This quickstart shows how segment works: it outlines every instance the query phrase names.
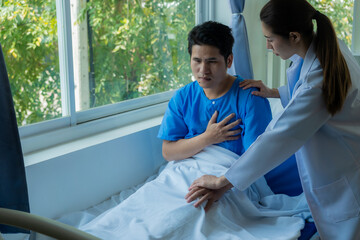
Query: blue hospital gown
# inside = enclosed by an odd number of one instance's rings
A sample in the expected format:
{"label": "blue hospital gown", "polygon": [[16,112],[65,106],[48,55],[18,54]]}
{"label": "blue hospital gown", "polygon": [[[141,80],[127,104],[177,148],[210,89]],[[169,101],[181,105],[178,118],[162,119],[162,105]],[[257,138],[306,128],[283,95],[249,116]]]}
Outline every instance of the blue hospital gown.
{"label": "blue hospital gown", "polygon": [[263,133],[271,119],[271,111],[269,103],[267,99],[257,96],[252,95],[251,92],[255,90],[254,88],[245,90],[239,87],[239,83],[244,80],[238,75],[231,88],[226,94],[219,98],[210,100],[206,96],[203,90],[199,85],[197,81],[188,84],[178,90],[169,102],[168,107],[163,118],[158,135],[160,139],[172,141],[176,141],[180,139],[187,139],[192,138],[204,132],[210,119],[217,109],[219,113],[217,122],[219,122],[232,113],[237,114],[230,122],[240,118],[241,120],[240,124],[233,129],[242,128],[241,137],[237,140],[227,141],[216,144],[240,155],[253,143],[258,136]]}

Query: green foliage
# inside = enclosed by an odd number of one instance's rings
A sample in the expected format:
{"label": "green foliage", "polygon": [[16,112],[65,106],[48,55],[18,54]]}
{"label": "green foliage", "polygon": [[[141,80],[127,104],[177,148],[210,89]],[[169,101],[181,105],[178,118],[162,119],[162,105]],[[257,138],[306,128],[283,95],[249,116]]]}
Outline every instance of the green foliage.
{"label": "green foliage", "polygon": [[15,106],[17,120],[19,125],[41,121],[61,116],[61,107],[58,54],[57,41],[57,27],[55,13],[55,1],[50,0],[24,1],[9,0],[3,2],[0,11],[0,38],[6,63]]}
{"label": "green foliage", "polygon": [[354,0],[308,0],[308,2],[312,4],[312,6],[322,13],[328,16],[332,22],[338,37],[346,43],[350,48],[352,37],[352,32],[353,14]]}
{"label": "green foliage", "polygon": [[[95,75],[95,101],[93,106],[99,106],[174,89],[190,82],[191,74],[187,49],[187,33],[195,25],[195,0],[189,0],[90,0],[86,7],[82,12],[80,19],[85,17],[88,10],[93,33],[93,40]],[[8,0],[1,2],[0,15],[0,39],[4,53],[13,96],[18,124],[23,125],[55,118],[62,116],[59,68],[56,11],[56,1],[50,0]]]}
{"label": "green foliage", "polygon": [[94,64],[95,68],[95,106],[102,105],[162,92],[180,87],[191,81],[191,72],[189,64],[189,57],[187,51],[187,34],[195,23],[195,0],[176,1],[172,0],[127,0],[113,0],[109,1],[97,0],[91,0],[88,4],[87,8],[93,32]]}

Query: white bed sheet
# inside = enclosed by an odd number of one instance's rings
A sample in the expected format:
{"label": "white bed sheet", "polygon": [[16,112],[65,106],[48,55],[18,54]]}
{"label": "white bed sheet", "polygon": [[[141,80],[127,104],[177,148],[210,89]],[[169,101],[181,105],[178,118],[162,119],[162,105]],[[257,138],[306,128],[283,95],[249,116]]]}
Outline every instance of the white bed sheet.
{"label": "white bed sheet", "polygon": [[289,197],[285,195],[273,195],[264,178],[260,179],[244,192],[239,191],[234,188],[227,192],[206,214],[203,207],[196,208],[191,204],[187,203],[184,197],[192,181],[204,174],[222,175],[237,158],[237,155],[223,148],[216,146],[211,146],[206,148],[201,152],[193,157],[185,160],[168,163],[160,172],[158,176],[153,176],[147,180],[145,184],[129,189],[94,207],[87,210],[66,215],[59,220],[106,240],[117,239],[217,239],[244,239],[248,240],[255,239],[297,239],[300,235],[300,231],[304,226],[304,219],[309,218],[310,213],[303,194],[297,197]]}

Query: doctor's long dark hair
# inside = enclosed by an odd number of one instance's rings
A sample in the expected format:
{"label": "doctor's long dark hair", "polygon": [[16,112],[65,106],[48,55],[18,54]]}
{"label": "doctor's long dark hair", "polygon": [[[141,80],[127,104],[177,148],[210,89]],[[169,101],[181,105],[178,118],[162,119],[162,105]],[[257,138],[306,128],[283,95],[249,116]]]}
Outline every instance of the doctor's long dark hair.
{"label": "doctor's long dark hair", "polygon": [[[290,37],[290,32],[299,32],[304,40],[310,42],[314,38],[317,58],[318,58],[323,69],[323,81],[322,92],[326,107],[328,112],[332,115],[340,111],[346,98],[348,90],[351,86],[351,79],[349,69],[341,52],[339,46],[335,31],[331,22],[327,16],[317,11],[305,0],[270,0],[263,8],[260,14],[260,18],[263,23],[270,27],[273,33],[281,36],[287,39]],[[314,37],[314,33],[313,19],[316,20],[317,28],[317,32]]]}

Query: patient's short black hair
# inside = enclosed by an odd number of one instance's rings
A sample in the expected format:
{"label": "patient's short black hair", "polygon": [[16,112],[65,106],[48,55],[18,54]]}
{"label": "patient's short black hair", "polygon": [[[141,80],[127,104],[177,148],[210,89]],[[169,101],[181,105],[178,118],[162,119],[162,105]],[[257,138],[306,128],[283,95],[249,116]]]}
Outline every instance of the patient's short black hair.
{"label": "patient's short black hair", "polygon": [[219,49],[221,55],[225,57],[225,63],[230,54],[232,54],[232,50],[234,42],[234,40],[231,29],[227,26],[223,24],[213,21],[208,21],[196,26],[189,32],[188,37],[188,51],[191,57],[193,45],[208,45],[213,46]]}

